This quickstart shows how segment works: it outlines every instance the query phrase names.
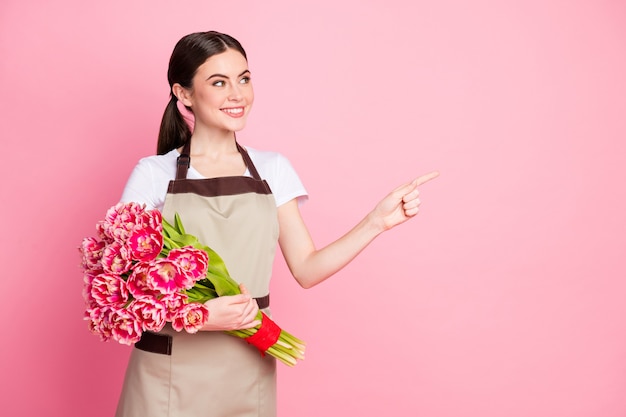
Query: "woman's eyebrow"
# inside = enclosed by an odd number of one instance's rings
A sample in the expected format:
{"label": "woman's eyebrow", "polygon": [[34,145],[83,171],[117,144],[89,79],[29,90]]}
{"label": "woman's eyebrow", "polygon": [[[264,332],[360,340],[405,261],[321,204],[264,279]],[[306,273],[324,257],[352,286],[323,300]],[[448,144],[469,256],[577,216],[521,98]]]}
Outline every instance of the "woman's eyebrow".
{"label": "woman's eyebrow", "polygon": [[[207,80],[217,77],[225,78],[229,78],[225,75],[221,74],[217,73],[218,74],[214,74],[208,77]],[[236,77],[238,78],[246,74],[251,72],[247,69],[245,70]]]}

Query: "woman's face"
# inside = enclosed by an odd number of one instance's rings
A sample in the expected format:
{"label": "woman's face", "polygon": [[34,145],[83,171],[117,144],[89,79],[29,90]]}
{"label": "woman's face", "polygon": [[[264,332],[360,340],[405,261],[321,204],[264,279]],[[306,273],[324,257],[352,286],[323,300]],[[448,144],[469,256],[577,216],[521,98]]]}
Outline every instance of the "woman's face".
{"label": "woman's face", "polygon": [[199,129],[215,130],[232,132],[242,130],[245,126],[247,117],[254,100],[254,95],[246,59],[241,53],[233,49],[227,49],[225,52],[212,56],[199,67],[194,76],[192,90],[184,90],[182,103],[192,109],[195,119],[195,132]]}

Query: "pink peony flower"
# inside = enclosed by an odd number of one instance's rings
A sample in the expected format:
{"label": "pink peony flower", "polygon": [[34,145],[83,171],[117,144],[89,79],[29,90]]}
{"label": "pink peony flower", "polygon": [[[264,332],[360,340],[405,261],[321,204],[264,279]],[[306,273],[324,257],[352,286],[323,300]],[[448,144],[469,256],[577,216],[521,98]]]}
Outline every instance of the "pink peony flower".
{"label": "pink peony flower", "polygon": [[111,243],[114,241],[112,237],[107,234],[104,229],[104,221],[99,221],[96,225],[96,229],[98,237],[101,240],[107,244]]}
{"label": "pink peony flower", "polygon": [[147,276],[146,280],[151,288],[158,291],[163,294],[172,294],[183,288],[182,283],[186,282],[186,278],[184,273],[180,267],[174,262],[166,258],[161,258],[151,263],[147,269]]}
{"label": "pink peony flower", "polygon": [[149,228],[158,233],[162,233],[162,218],[161,213],[157,210],[147,210],[144,204],[131,202],[127,203],[119,203],[109,209],[106,214],[104,219],[97,227],[99,232],[105,239],[114,240],[119,242],[125,244],[134,233],[143,229]]}
{"label": "pink peony flower", "polygon": [[113,242],[104,248],[101,263],[104,271],[115,274],[122,274],[128,271],[131,266],[131,262],[127,247],[122,246],[119,242]]}
{"label": "pink peony flower", "polygon": [[129,293],[136,298],[151,297],[153,298],[160,294],[160,291],[154,289],[148,281],[148,272],[151,264],[147,263],[138,263],[133,266],[133,270],[126,282]]}
{"label": "pink peony flower", "polygon": [[91,283],[91,298],[96,302],[98,306],[123,306],[129,299],[129,295],[126,282],[118,275],[107,273],[103,273],[94,277]]}
{"label": "pink peony flower", "polygon": [[141,220],[142,226],[145,228],[149,228],[160,234],[162,234],[163,229],[162,224],[162,215],[160,211],[156,210],[146,210],[142,213]]}
{"label": "pink peony flower", "polygon": [[106,243],[94,237],[84,238],[79,249],[82,256],[82,260],[81,264],[83,269],[97,273],[103,272],[102,271],[101,259]]}
{"label": "pink peony flower", "polygon": [[92,282],[96,275],[92,275],[89,271],[86,271],[83,276],[83,292],[82,294],[87,307],[91,308],[98,306],[97,301],[92,297],[91,292],[92,286]]}
{"label": "pink peony flower", "polygon": [[168,312],[166,306],[160,302],[155,298],[144,297],[144,298],[134,300],[127,308],[138,318],[142,328],[144,330],[156,332],[160,331],[165,326],[167,314]]}
{"label": "pink peony flower", "polygon": [[145,227],[135,231],[130,235],[126,245],[131,259],[141,261],[149,261],[155,259],[161,251],[163,246],[163,237],[161,232],[151,227]]}
{"label": "pink peony flower", "polygon": [[95,306],[97,307],[88,308],[85,313],[85,318],[88,322],[88,329],[94,334],[99,336],[102,341],[106,341],[110,339],[112,335],[110,321],[110,316],[112,311],[109,307],[105,307]]}
{"label": "pink peony flower", "polygon": [[172,294],[163,295],[159,300],[165,307],[167,312],[166,316],[166,320],[171,322],[179,309],[186,305],[188,299],[187,295],[182,293],[177,292]]}
{"label": "pink peony flower", "polygon": [[180,308],[172,320],[172,327],[177,331],[185,330],[189,333],[196,333],[205,324],[208,319],[209,313],[208,309],[205,304],[197,303],[189,303]]}
{"label": "pink peony flower", "polygon": [[109,209],[106,214],[103,222],[101,228],[103,235],[120,243],[124,244],[132,233],[138,228],[142,228],[142,214],[145,210],[145,205],[137,203],[132,202],[128,203],[119,203]]}
{"label": "pink peony flower", "polygon": [[207,269],[209,260],[206,252],[195,248],[191,246],[186,246],[184,247],[171,249],[167,257],[170,260],[177,263],[184,273],[186,279],[181,284],[183,288],[188,289],[192,288],[196,281],[206,277]]}
{"label": "pink peony flower", "polygon": [[113,309],[109,317],[112,338],[122,344],[131,345],[139,341],[141,337],[142,331],[139,319],[133,312],[126,309]]}

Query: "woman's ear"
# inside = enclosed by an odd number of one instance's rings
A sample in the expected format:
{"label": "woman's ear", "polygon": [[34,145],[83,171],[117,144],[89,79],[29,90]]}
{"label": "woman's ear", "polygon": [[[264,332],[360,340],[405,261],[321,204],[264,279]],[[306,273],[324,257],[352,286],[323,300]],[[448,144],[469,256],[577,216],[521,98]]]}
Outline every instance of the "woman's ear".
{"label": "woman's ear", "polygon": [[172,91],[173,93],[182,104],[187,107],[191,107],[191,99],[190,101],[191,94],[189,90],[183,87],[178,83],[175,83],[172,87]]}

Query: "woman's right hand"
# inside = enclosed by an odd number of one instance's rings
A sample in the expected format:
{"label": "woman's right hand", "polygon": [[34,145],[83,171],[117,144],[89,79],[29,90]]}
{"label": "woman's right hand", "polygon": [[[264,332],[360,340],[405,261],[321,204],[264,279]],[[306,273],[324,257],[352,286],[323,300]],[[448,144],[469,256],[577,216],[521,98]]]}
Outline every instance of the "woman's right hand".
{"label": "woman's right hand", "polygon": [[209,316],[207,321],[201,330],[206,331],[215,331],[234,330],[252,328],[262,324],[256,317],[259,309],[256,300],[252,298],[245,286],[242,283],[240,286],[241,294],[230,296],[222,296],[210,300],[205,303],[209,311]]}

